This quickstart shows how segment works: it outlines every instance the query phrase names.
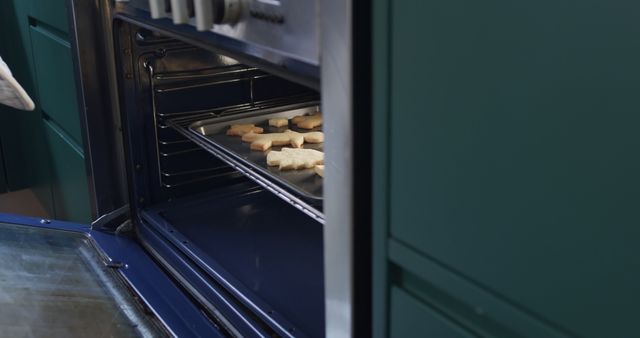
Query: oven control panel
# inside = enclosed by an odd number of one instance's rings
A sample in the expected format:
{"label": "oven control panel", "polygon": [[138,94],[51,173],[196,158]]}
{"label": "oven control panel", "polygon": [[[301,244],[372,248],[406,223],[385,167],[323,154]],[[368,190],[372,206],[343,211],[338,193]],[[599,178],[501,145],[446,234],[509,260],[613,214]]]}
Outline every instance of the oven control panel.
{"label": "oven control panel", "polygon": [[320,45],[318,28],[319,22],[317,7],[317,0],[147,0],[131,2],[142,3],[153,19],[171,19],[175,25],[191,25],[200,31],[209,31],[236,39],[248,44],[259,46],[268,51],[275,51],[287,56],[315,65],[319,64]]}

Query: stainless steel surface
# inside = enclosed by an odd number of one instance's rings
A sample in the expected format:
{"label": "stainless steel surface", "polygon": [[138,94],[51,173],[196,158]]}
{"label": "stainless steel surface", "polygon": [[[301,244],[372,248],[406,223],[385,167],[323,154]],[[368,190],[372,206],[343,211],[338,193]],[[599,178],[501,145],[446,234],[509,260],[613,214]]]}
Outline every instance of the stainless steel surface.
{"label": "stainless steel surface", "polygon": [[[149,30],[161,33],[170,38],[174,38],[215,53],[219,55],[226,55],[244,64],[256,67],[278,76],[304,85],[315,90],[319,90],[320,86],[319,78],[320,76],[319,59],[316,58],[313,62],[307,62],[305,58],[299,57],[289,51],[278,49],[229,36],[215,33],[198,31],[194,25],[175,25],[169,18],[159,19],[152,19],[147,9],[148,5],[146,0],[133,0],[128,3],[115,3],[113,16],[114,22],[128,22]],[[290,41],[289,44],[298,44]],[[282,39],[281,35],[276,39]]]}
{"label": "stainless steel surface", "polygon": [[2,337],[157,337],[166,335],[156,330],[154,325],[146,320],[140,308],[130,301],[128,291],[112,276],[86,238],[82,235],[72,233],[5,224],[0,223],[0,256],[4,259],[0,260],[0,324]]}
{"label": "stainless steel surface", "polygon": [[70,27],[70,37],[74,62],[76,82],[83,133],[84,153],[91,204],[93,220],[127,204],[127,187],[123,145],[118,107],[115,85],[115,66],[111,34],[110,0],[90,1],[69,0],[68,8]]}
{"label": "stainless steel surface", "polygon": [[[216,21],[215,17],[220,14],[215,13],[217,7],[224,8],[222,24],[214,24],[210,31],[238,40],[248,44],[263,47],[265,53],[276,52],[301,60],[314,65],[319,65],[320,57],[320,45],[318,0],[209,0],[213,5],[213,11],[212,22]],[[163,8],[156,10],[158,0],[131,1],[134,6],[147,10],[152,9],[152,17],[159,18],[164,17]],[[208,20],[205,14],[198,14],[196,9],[196,15],[187,22],[201,30],[208,25]],[[175,22],[176,15],[182,18],[182,8],[172,13]],[[207,10],[207,3],[202,10]]]}
{"label": "stainless steel surface", "polygon": [[243,2],[240,0],[213,0],[215,4],[216,1],[220,3],[223,10],[223,12],[220,19],[218,20],[215,18],[220,15],[214,15],[214,23],[219,24],[227,24],[232,25],[238,22],[242,14],[243,6]]}
{"label": "stainless steel surface", "polygon": [[194,0],[194,4],[195,16],[196,27],[198,31],[207,31],[211,29],[213,24],[213,5],[211,0]]}
{"label": "stainless steel surface", "polygon": [[319,32],[317,28],[318,23],[317,2],[313,0],[269,0],[249,0],[244,3],[236,25],[214,25],[213,32],[247,42],[283,52],[291,56],[305,61],[309,63],[318,65],[320,60],[319,49]]}
{"label": "stainless steel surface", "polygon": [[152,18],[157,19],[162,18],[166,16],[165,5],[165,0],[149,0],[149,8],[151,15]]}
{"label": "stainless steel surface", "polygon": [[[269,167],[266,163],[267,152],[251,150],[249,144],[242,141],[239,137],[229,136],[225,133],[231,124],[253,124],[263,128],[265,133],[271,133],[282,132],[288,129],[299,132],[309,131],[292,126],[277,128],[268,125],[268,119],[275,118],[285,118],[289,119],[295,116],[312,114],[320,110],[318,105],[299,104],[294,106],[282,107],[260,110],[255,110],[245,114],[214,118],[195,122],[189,126],[189,130],[195,132],[205,140],[251,167],[261,174],[296,192],[302,196],[316,202],[321,202],[323,179],[315,173],[313,169],[282,171],[275,167]],[[307,149],[312,149],[323,151],[323,144],[309,144],[305,143],[303,147]],[[274,146],[271,150],[279,150],[284,147]],[[311,131],[321,131],[320,127]]]}
{"label": "stainless steel surface", "polygon": [[340,338],[353,336],[354,280],[354,265],[353,254],[354,198],[370,198],[370,196],[353,196],[353,142],[351,138],[354,128],[353,113],[352,44],[352,15],[352,0],[322,0],[320,4],[322,40],[321,94],[324,117],[325,146],[327,150],[325,156],[325,207],[326,222],[324,229],[324,244],[326,315],[326,337]]}
{"label": "stainless steel surface", "polygon": [[174,24],[181,24],[188,23],[189,19],[187,0],[170,0],[171,6],[171,12]]}

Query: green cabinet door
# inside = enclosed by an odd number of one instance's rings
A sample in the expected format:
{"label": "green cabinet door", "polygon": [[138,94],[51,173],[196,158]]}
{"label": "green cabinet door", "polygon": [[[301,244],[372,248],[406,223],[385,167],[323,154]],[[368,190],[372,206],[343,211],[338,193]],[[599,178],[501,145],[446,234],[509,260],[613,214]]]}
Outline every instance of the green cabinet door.
{"label": "green cabinet door", "polygon": [[83,151],[82,129],[76,89],[73,61],[68,37],[66,1],[60,0],[49,1],[39,0],[31,0],[30,12],[31,16],[30,35],[34,67],[40,105],[51,163],[51,184],[56,218],[69,221],[87,222],[91,220],[89,196]]}
{"label": "green cabinet door", "polygon": [[46,136],[51,153],[52,181],[52,188],[54,200],[56,218],[71,221],[83,223],[88,223],[91,219],[89,198],[89,194],[87,186],[87,175],[84,169],[84,157],[82,151],[54,124],[48,121],[45,121]]}
{"label": "green cabinet door", "polygon": [[[388,1],[387,67],[379,62],[377,71],[388,72],[388,85],[381,93],[388,98],[386,110],[384,133],[388,140],[388,223],[380,231],[388,230],[391,238],[453,274],[568,336],[593,337],[640,337],[640,329],[636,324],[636,305],[640,300],[640,214],[637,209],[640,204],[640,132],[640,99],[640,3],[618,0],[494,2],[429,0],[425,1]],[[464,301],[466,294],[454,294],[449,296]]]}
{"label": "green cabinet door", "polygon": [[6,107],[0,107],[0,130],[6,175],[9,191],[31,188],[49,214],[54,215],[50,184],[49,154],[43,133],[44,131],[39,106],[35,81],[35,72],[33,68],[29,24],[29,1],[15,0],[0,0],[1,7],[0,32],[0,54],[10,67],[14,76],[21,84],[36,103],[36,112],[25,112]]}
{"label": "green cabinet door", "polygon": [[8,188],[12,190],[32,188],[51,216],[60,219],[86,222],[90,220],[87,182],[83,156],[81,127],[70,47],[68,37],[66,1],[61,0],[0,1],[3,15],[0,25],[0,54],[12,69],[14,74],[36,103],[36,112],[23,112],[0,107],[0,130]]}
{"label": "green cabinet door", "polygon": [[46,28],[39,26],[31,26],[31,33],[32,49],[41,108],[43,112],[56,122],[77,144],[82,144],[82,137],[79,110],[78,108],[73,63],[71,54],[70,43]]}
{"label": "green cabinet door", "polygon": [[30,4],[30,16],[41,22],[54,28],[68,34],[69,28],[67,17],[67,9],[68,1],[64,0],[29,0]]}
{"label": "green cabinet door", "polygon": [[472,338],[474,336],[446,318],[425,304],[422,303],[402,289],[393,287],[390,296],[391,322],[390,333],[390,337],[395,338]]}

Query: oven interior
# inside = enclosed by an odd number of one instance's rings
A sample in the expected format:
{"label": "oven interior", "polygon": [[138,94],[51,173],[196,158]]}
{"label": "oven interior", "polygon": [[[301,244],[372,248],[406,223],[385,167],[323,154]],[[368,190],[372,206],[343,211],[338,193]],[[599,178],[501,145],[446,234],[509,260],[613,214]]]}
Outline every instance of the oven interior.
{"label": "oven interior", "polygon": [[307,169],[282,176],[271,168],[259,167],[265,154],[252,152],[246,143],[219,132],[236,121],[265,121],[268,116],[290,116],[297,113],[309,113],[319,109],[319,92],[266,72],[257,67],[240,63],[233,58],[199,48],[127,22],[117,21],[114,26],[121,116],[125,141],[133,221],[142,243],[218,325],[231,336],[324,336],[324,307],[322,178]]}

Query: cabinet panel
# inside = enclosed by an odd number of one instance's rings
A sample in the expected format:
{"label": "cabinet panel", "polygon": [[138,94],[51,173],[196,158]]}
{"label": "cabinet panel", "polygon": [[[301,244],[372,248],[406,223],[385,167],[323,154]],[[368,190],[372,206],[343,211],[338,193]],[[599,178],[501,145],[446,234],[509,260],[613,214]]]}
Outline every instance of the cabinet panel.
{"label": "cabinet panel", "polygon": [[421,338],[425,337],[444,338],[470,338],[474,336],[442,316],[426,305],[403,290],[392,286],[391,293],[390,308],[391,312],[390,327],[390,337],[395,338]]}
{"label": "cabinet panel", "polygon": [[51,154],[52,180],[52,189],[54,198],[55,212],[56,219],[85,223],[91,221],[89,197],[85,167],[84,158],[81,152],[67,138],[64,134],[60,132],[58,127],[48,121],[45,121],[45,132],[50,149]]}
{"label": "cabinet panel", "polygon": [[26,188],[31,188],[48,213],[53,215],[53,204],[49,182],[49,172],[48,161],[44,160],[49,156],[44,137],[42,120],[38,111],[39,105],[34,77],[35,72],[33,68],[30,34],[28,15],[30,2],[21,0],[8,0],[2,2],[0,25],[0,54],[5,61],[9,65],[14,76],[36,103],[36,112],[25,112],[6,107],[0,107],[0,132],[2,136],[7,182],[9,190],[18,190]]}
{"label": "cabinet panel", "polygon": [[67,17],[67,1],[63,0],[30,0],[30,15],[38,20],[43,22],[63,32],[68,33],[69,27]]}
{"label": "cabinet panel", "polygon": [[640,241],[640,194],[640,138],[636,127],[640,124],[640,81],[640,23],[637,19],[640,3],[624,1],[552,1],[516,2],[510,1],[433,0],[417,2],[391,1],[390,164],[390,235],[463,276],[569,333],[585,337],[640,336],[636,320],[636,305],[640,300],[640,253],[637,248]]}
{"label": "cabinet panel", "polygon": [[37,26],[31,26],[31,37],[41,109],[47,114],[78,144],[82,144],[82,139],[79,110],[77,104],[77,96],[71,52],[69,43],[41,27]]}

